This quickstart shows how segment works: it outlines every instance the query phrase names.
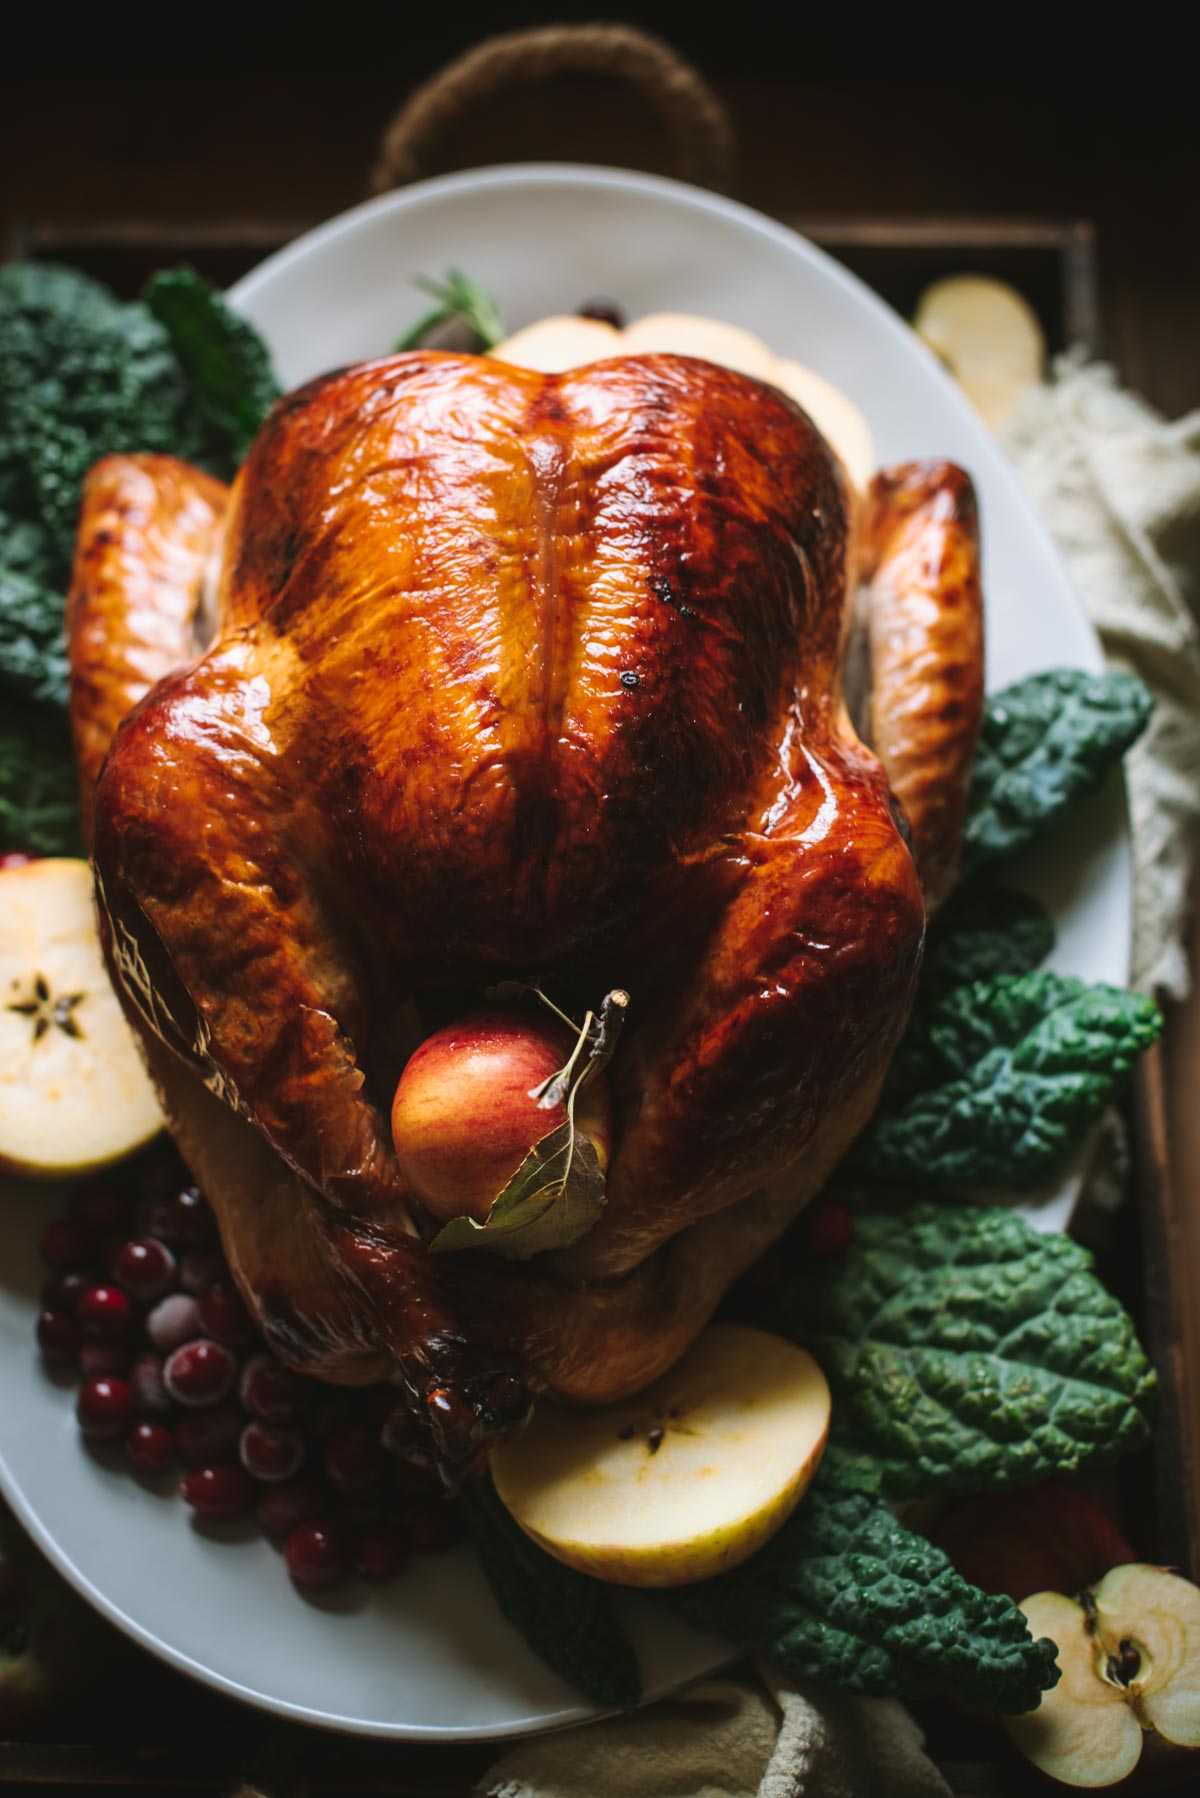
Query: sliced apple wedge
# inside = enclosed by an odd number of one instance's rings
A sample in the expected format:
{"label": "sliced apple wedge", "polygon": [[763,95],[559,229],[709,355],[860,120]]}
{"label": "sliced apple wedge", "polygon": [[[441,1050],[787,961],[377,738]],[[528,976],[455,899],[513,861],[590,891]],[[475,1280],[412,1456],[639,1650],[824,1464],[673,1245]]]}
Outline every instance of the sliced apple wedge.
{"label": "sliced apple wedge", "polygon": [[574,367],[624,353],[619,328],[602,321],[578,316],[556,315],[538,321],[510,335],[489,352],[492,358],[520,367],[547,373],[558,373]]}
{"label": "sliced apple wedge", "polygon": [[105,970],[95,925],[91,871],[82,859],[46,859],[0,870],[0,1170],[41,1179],[78,1175],[115,1162],[150,1140],[162,1125],[158,1102]]}
{"label": "sliced apple wedge", "polygon": [[1048,1636],[1057,1644],[1061,1682],[1044,1696],[1037,1711],[1003,1720],[1015,1744],[1043,1773],[1065,1785],[1092,1789],[1109,1787],[1128,1777],[1139,1763],[1148,1740],[1156,1753],[1200,1751],[1200,1588],[1166,1570],[1142,1563],[1116,1567],[1078,1599],[1051,1592],[1038,1593],[1021,1604],[1034,1637]]}
{"label": "sliced apple wedge", "polygon": [[914,328],[935,352],[992,429],[1000,430],[1008,423],[1023,392],[1041,377],[1047,351],[1041,325],[1026,300],[1007,283],[979,275],[962,275],[938,281],[923,293],[913,319]]}
{"label": "sliced apple wedge", "polygon": [[639,1587],[677,1586],[712,1576],[742,1562],[780,1528],[810,1483],[826,1443],[831,1400],[824,1376],[810,1354],[775,1336],[743,1325],[719,1324],[710,1326],[672,1369],[638,1396],[599,1410],[574,1412],[542,1404],[528,1430],[495,1452],[491,1466],[498,1494],[523,1530],[553,1556],[585,1573],[615,1583]]}

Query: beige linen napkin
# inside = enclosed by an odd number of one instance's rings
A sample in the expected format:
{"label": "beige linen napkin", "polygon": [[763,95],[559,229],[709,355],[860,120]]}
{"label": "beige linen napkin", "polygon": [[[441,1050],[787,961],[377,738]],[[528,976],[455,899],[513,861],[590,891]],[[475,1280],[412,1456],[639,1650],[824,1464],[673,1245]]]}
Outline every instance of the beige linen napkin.
{"label": "beige linen napkin", "polygon": [[1054,537],[1111,662],[1139,674],[1156,695],[1156,710],[1147,733],[1128,758],[1127,771],[1136,860],[1133,985],[1174,999],[1186,996],[1190,982],[1185,941],[1192,871],[1200,834],[1200,583],[1200,410],[1170,423],[1119,385],[1112,369],[1075,353],[1058,360],[1049,383],[1029,391],[1006,438],[1020,478]]}
{"label": "beige linen napkin", "polygon": [[482,1788],[494,1798],[756,1798],[944,1798],[950,1789],[923,1751],[921,1733],[907,1712],[894,1701],[857,1699],[822,1688],[777,1681],[766,1668],[704,1682],[640,1712],[527,1741],[503,1756]]}
{"label": "beige linen napkin", "polygon": [[[1139,987],[1181,997],[1189,984],[1184,938],[1191,871],[1200,831],[1200,639],[1192,609],[1200,605],[1200,411],[1171,425],[1119,386],[1112,370],[1075,353],[1058,361],[1048,382],[1027,394],[1006,439],[1019,476],[1051,531],[1111,660],[1141,675],[1159,702],[1151,727],[1130,758],[1128,770],[1136,865],[1134,980]],[[814,1684],[788,1684],[761,1667],[706,1682],[636,1713],[525,1742],[505,1753],[481,1788],[494,1798],[939,1798],[950,1790],[923,1750],[920,1730],[895,1701],[856,1699]]]}

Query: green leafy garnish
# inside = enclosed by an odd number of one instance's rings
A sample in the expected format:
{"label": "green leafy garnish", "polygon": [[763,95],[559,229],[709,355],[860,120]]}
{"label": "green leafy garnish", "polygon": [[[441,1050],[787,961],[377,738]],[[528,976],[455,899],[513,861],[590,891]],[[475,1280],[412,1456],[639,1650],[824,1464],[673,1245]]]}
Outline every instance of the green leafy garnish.
{"label": "green leafy garnish", "polygon": [[58,561],[40,524],[15,520],[0,511],[0,703],[7,704],[11,694],[62,705],[67,698],[67,664],[63,627],[64,604]]}
{"label": "green leafy garnish", "polygon": [[973,881],[958,890],[932,921],[928,930],[920,980],[918,1005],[924,1010],[955,987],[1007,975],[1020,975],[1034,971],[1052,950],[1056,936],[1053,923],[1037,900],[1010,888]]}
{"label": "green leafy garnish", "polygon": [[860,1494],[841,1491],[822,1472],[789,1522],[762,1550],[734,1571],[670,1593],[671,1605],[691,1621],[760,1653],[793,1678],[826,1678],[847,1692],[915,1698],[950,1692],[967,1704],[993,1706],[1012,1714],[1032,1709],[1057,1680],[1054,1644],[1031,1639],[1023,1614],[1010,1599],[985,1594],[958,1576],[944,1552],[904,1527],[886,1506]]}
{"label": "green leafy garnish", "polygon": [[187,267],[160,272],[151,278],[143,297],[152,314],[164,326],[189,383],[194,402],[207,423],[226,439],[237,462],[241,460],[266,416],[282,393],[267,348],[257,332],[231,309],[221,292]]}
{"label": "green leafy garnish", "polygon": [[986,1185],[1023,1189],[1050,1175],[1107,1102],[1138,1056],[1158,1038],[1163,1020],[1153,1000],[1118,989],[1043,972],[958,987],[918,1018],[896,1055],[875,1120],[851,1152],[848,1165],[857,1174],[897,1183]]}
{"label": "green leafy garnish", "polygon": [[462,1517],[500,1610],[547,1665],[571,1682],[585,1697],[604,1707],[631,1708],[641,1701],[641,1678],[636,1653],[615,1612],[611,1587],[566,1567],[539,1548],[519,1529],[496,1496],[489,1478],[464,1491],[459,1502]]}
{"label": "green leafy garnish", "polygon": [[0,503],[13,515],[41,523],[64,569],[72,554],[82,479],[98,457],[113,451],[147,450],[203,459],[207,438],[167,331],[143,305],[118,302],[103,286],[67,268],[22,262],[0,270]]}
{"label": "green leafy garnish", "polygon": [[1140,1447],[1147,1438],[1154,1377],[1127,1315],[1094,1275],[1090,1254],[1064,1236],[1039,1234],[1006,1209],[950,1209],[925,1203],[900,1213],[859,1213],[855,1237],[835,1277],[800,1274],[772,1301],[766,1324],[810,1348],[829,1378],[834,1399],[833,1466],[844,1484],[873,1487],[889,1498],[995,1490],[1076,1471],[1088,1462]]}
{"label": "green leafy garnish", "polygon": [[147,303],[121,303],[105,287],[76,271],[50,264],[26,263],[0,268],[0,846],[50,853],[78,853],[74,773],[65,721],[52,708],[64,706],[68,690],[63,615],[83,479],[94,462],[107,453],[163,452],[196,462],[218,474],[230,475],[277,390],[265,346],[208,285],[186,269],[154,278]]}
{"label": "green leafy garnish", "polygon": [[0,696],[0,848],[24,849],[40,855],[76,855],[81,853],[78,794],[66,718],[61,710],[45,705],[15,701]]}
{"label": "green leafy garnish", "polygon": [[418,348],[430,333],[449,322],[462,323],[472,335],[474,348],[481,351],[491,350],[505,337],[506,331],[494,299],[486,290],[457,270],[450,269],[441,282],[422,276],[417,277],[413,284],[438,302],[395,346],[398,353]]}
{"label": "green leafy garnish", "polygon": [[567,1119],[535,1144],[495,1200],[483,1223],[466,1214],[449,1220],[430,1244],[434,1253],[484,1249],[508,1259],[523,1260],[546,1250],[569,1247],[595,1226],[605,1202],[605,1175],[594,1143],[576,1127],[575,1110],[580,1093],[613,1056],[629,997],[617,989],[607,995],[598,1014],[588,1011],[567,1064],[538,1090],[539,1105],[556,1110],[565,1100]]}
{"label": "green leafy garnish", "polygon": [[1072,669],[1058,669],[1024,679],[988,699],[971,788],[963,857],[964,873],[1023,849],[1071,804],[1095,790],[1145,728],[1153,708],[1153,697],[1141,681],[1121,671],[1095,675]]}

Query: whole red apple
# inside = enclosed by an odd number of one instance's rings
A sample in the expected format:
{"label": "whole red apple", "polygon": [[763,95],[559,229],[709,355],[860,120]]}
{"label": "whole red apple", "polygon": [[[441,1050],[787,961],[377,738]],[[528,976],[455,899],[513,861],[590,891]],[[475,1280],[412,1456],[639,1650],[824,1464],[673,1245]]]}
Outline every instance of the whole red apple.
{"label": "whole red apple", "polygon": [[[400,1169],[426,1207],[442,1221],[467,1214],[483,1222],[497,1196],[538,1141],[566,1120],[565,1104],[542,1110],[534,1093],[569,1060],[574,1040],[564,1025],[530,1010],[500,1006],[472,1014],[424,1039],[406,1064],[395,1093],[391,1116],[392,1133]],[[594,1144],[602,1166],[606,1166],[611,1145],[611,1101],[605,1076],[599,1073],[577,1098],[575,1124]]]}

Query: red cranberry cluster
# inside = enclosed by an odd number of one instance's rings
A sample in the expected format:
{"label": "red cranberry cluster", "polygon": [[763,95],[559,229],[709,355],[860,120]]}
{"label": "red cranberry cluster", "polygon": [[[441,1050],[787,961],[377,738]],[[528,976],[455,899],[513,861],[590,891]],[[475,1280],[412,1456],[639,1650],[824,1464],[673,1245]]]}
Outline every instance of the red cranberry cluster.
{"label": "red cranberry cluster", "polygon": [[48,1270],[36,1335],[46,1361],[78,1370],[77,1418],[83,1434],[95,1442],[121,1442],[130,1467],[143,1478],[158,1478],[178,1466],[182,1498],[205,1519],[256,1515],[263,1532],[281,1544],[290,1575],[301,1586],[327,1585],[352,1569],[369,1580],[391,1579],[409,1553],[436,1553],[455,1540],[455,1520],[431,1478],[385,1452],[381,1429],[398,1402],[394,1387],[348,1390],[296,1374],[267,1351],[223,1258],[214,1216],[200,1191],[179,1181],[170,1192],[142,1198],[118,1177],[87,1184],[73,1195],[68,1213],[46,1226],[40,1248]]}

